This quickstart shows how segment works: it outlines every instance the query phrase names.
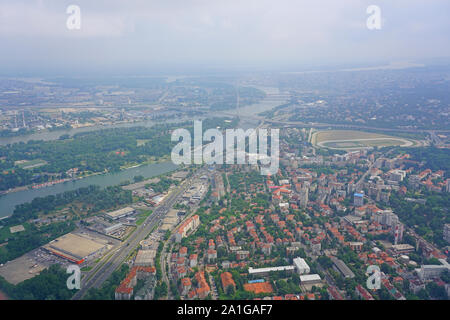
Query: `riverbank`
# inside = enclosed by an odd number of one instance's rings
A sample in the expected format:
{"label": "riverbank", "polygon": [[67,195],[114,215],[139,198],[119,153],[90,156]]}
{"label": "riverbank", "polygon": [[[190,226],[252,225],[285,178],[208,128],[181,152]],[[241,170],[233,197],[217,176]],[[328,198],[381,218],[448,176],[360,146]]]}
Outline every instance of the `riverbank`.
{"label": "riverbank", "polygon": [[[83,175],[75,178],[71,178],[61,179],[56,181],[52,181],[36,185],[32,184],[32,185],[23,186],[10,189],[4,191],[0,191],[0,196],[5,195],[12,193],[24,191],[32,189],[38,189],[52,186],[60,183],[64,183],[72,181],[81,180],[90,177],[99,175],[108,174],[108,171],[101,172],[95,172]],[[155,164],[159,164],[167,162],[170,160],[170,156],[163,156],[158,159],[154,160],[149,160],[144,162],[140,164],[130,164],[129,166],[125,166],[121,167],[121,170],[127,170],[141,167],[146,165]]]}
{"label": "riverbank", "polygon": [[34,198],[41,197],[45,197],[49,195],[54,195],[68,191],[74,190],[91,185],[97,185],[103,188],[110,186],[118,185],[124,181],[128,181],[132,182],[135,176],[142,176],[146,179],[176,170],[178,166],[169,161],[165,162],[142,165],[117,172],[92,175],[84,178],[37,189],[31,189],[7,194],[0,197],[0,218],[11,215],[13,213],[16,206],[27,202],[31,202]]}
{"label": "riverbank", "polygon": [[28,134],[24,135],[15,136],[9,137],[0,137],[0,146],[5,145],[23,142],[26,143],[31,140],[41,140],[45,141],[58,140],[60,136],[65,135],[73,136],[78,133],[89,132],[107,129],[118,128],[125,128],[142,126],[143,127],[151,127],[156,124],[163,123],[176,123],[191,120],[191,118],[186,116],[174,119],[166,120],[162,121],[148,120],[129,122],[118,123],[107,125],[98,125],[76,128],[57,130],[51,131],[47,130],[43,130]]}

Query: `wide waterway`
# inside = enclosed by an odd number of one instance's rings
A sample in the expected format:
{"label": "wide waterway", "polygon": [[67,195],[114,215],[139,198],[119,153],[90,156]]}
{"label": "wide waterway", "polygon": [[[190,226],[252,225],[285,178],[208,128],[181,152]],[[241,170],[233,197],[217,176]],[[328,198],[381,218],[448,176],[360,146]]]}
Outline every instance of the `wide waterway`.
{"label": "wide waterway", "polygon": [[[98,126],[99,125],[76,128],[56,130],[54,131],[44,130],[40,131],[30,134],[11,137],[4,137],[0,138],[0,145],[6,145],[21,142],[27,142],[31,140],[40,140],[47,141],[56,140],[62,135],[68,134],[68,135],[72,136],[77,133],[86,132],[96,131],[104,129],[117,128],[124,128],[141,126],[144,127],[149,127],[162,122],[158,122],[153,120],[147,120],[143,121],[133,122],[128,122]],[[161,123],[172,123],[187,121],[191,119],[187,117],[170,120],[165,120]]]}
{"label": "wide waterway", "polygon": [[150,178],[162,174],[175,170],[177,166],[170,162],[143,165],[138,167],[131,168],[115,173],[109,173],[98,175],[90,176],[82,179],[56,184],[52,186],[10,193],[2,196],[0,196],[0,218],[11,215],[13,212],[16,205],[32,201],[35,197],[43,197],[77,189],[82,187],[86,187],[90,185],[97,185],[103,188],[109,186],[117,185],[122,182],[127,180],[132,181],[135,176],[141,175],[146,178]]}
{"label": "wide waterway", "polygon": [[[8,216],[12,214],[16,205],[32,201],[35,197],[44,197],[49,195],[53,195],[91,185],[98,185],[102,187],[117,185],[121,182],[127,180],[132,180],[134,176],[141,175],[148,178],[175,170],[176,166],[170,162],[165,163],[146,165],[125,170],[118,173],[111,173],[93,176],[78,180],[58,184],[48,187],[15,192],[0,196],[0,218]],[[110,128],[129,127],[140,126],[151,127],[157,122],[149,120],[140,122],[114,124],[114,125],[86,127],[74,129],[52,131],[45,131],[34,133],[29,135],[6,138],[0,138],[0,145],[5,145],[20,142],[26,142],[30,140],[42,140],[46,141],[58,139],[61,135],[66,134],[73,135],[80,132],[86,132]],[[266,101],[269,99],[265,99],[259,103],[239,108],[239,114],[246,115],[255,115],[261,112],[269,110],[281,104],[285,103],[285,99]],[[257,126],[259,121],[253,121],[249,119],[242,119],[239,125],[246,129]],[[185,117],[176,119],[162,121],[166,123],[188,121],[193,118]],[[278,89],[274,88],[268,88],[272,90],[263,89],[268,93],[279,93]],[[234,116],[235,110],[231,110],[230,114]],[[220,116],[213,113],[209,117]]]}

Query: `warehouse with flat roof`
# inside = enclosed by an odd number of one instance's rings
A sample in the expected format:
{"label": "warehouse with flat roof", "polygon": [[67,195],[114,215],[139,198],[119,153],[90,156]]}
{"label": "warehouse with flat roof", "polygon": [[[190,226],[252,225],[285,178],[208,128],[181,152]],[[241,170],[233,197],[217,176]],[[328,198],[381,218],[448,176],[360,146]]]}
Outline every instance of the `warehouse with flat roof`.
{"label": "warehouse with flat roof", "polygon": [[43,246],[43,248],[53,254],[68,260],[77,264],[80,264],[104,252],[109,248],[106,242],[95,241],[94,239],[78,234],[73,233],[69,233],[54,240]]}
{"label": "warehouse with flat roof", "polygon": [[126,207],[118,210],[106,213],[105,214],[106,217],[112,219],[112,220],[116,220],[133,214],[135,213],[135,209],[130,207]]}

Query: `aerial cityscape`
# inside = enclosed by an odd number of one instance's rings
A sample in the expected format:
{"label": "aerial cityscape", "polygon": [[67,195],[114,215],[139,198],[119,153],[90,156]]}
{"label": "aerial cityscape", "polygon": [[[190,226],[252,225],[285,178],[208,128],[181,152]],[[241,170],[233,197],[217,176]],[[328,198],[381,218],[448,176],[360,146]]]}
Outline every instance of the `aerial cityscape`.
{"label": "aerial cityscape", "polygon": [[[70,3],[56,4],[51,1],[29,5],[38,15],[38,22],[29,20],[30,27],[62,10],[63,31],[53,31],[53,21],[41,32],[44,49],[32,57],[13,53],[36,44],[16,44],[11,37],[28,38],[14,21],[18,4],[8,0],[0,9],[12,15],[0,25],[0,38],[8,48],[0,55],[0,65],[6,66],[0,75],[0,300],[359,300],[450,300],[450,44],[437,35],[422,41],[385,43],[393,53],[376,58],[370,56],[351,60],[367,48],[359,33],[348,35],[355,47],[334,45],[336,61],[306,49],[303,64],[268,48],[272,45],[293,41],[288,32],[261,46],[261,57],[251,66],[247,44],[242,43],[242,63],[233,64],[235,56],[218,45],[216,37],[223,37],[225,44],[244,41],[227,38],[242,21],[241,12],[260,11],[246,3],[241,9],[238,4],[185,9],[201,14],[199,26],[170,5],[154,4],[163,18],[165,10],[175,10],[181,22],[166,22],[181,33],[176,36],[164,28],[153,35],[161,50],[153,66],[131,48],[105,53],[100,47],[112,48],[115,42],[153,51],[134,38],[142,23],[139,13],[147,5],[132,0],[125,14],[140,20],[132,27],[119,23],[91,30],[89,10],[102,10],[84,1],[65,13]],[[61,53],[48,39],[63,39],[66,31],[71,41],[80,41],[80,58],[64,70],[63,62],[74,58],[73,52]],[[361,26],[368,35],[395,27],[390,16],[379,30],[370,30],[368,2],[359,1]],[[186,46],[186,67],[179,67],[180,55],[166,51],[176,40]],[[432,33],[441,23],[448,32],[450,23],[437,14],[432,28],[418,33]],[[114,0],[106,15],[116,17],[123,4]],[[212,49],[194,48],[203,37],[211,40]],[[450,6],[438,1],[426,12],[443,11]],[[81,25],[65,19],[81,10]],[[355,12],[330,3],[345,17]],[[192,46],[183,41],[184,31],[193,33]],[[413,0],[412,14],[423,9],[423,3]],[[439,54],[422,48],[439,42]],[[381,12],[399,10],[380,1]],[[286,50],[300,50],[304,46],[286,45]],[[237,15],[229,21],[223,18],[232,11]],[[108,66],[123,60],[124,64],[116,69]],[[314,14],[317,8],[307,6],[306,13]],[[433,19],[424,14],[421,24]],[[85,60],[98,48],[98,56]],[[402,29],[393,33],[403,40]],[[203,49],[197,61],[190,58]],[[193,23],[190,32],[181,26]],[[68,51],[73,47],[60,40]]]}

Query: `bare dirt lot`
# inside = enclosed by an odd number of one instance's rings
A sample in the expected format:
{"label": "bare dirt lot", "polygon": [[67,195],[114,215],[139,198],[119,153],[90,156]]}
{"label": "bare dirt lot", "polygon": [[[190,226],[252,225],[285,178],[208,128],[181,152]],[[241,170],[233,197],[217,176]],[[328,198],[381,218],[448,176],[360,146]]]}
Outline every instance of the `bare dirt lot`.
{"label": "bare dirt lot", "polygon": [[28,279],[32,278],[43,270],[47,268],[47,266],[38,262],[34,259],[33,254],[28,253],[3,265],[0,269],[0,275],[4,278],[10,283],[16,285],[21,282]]}

